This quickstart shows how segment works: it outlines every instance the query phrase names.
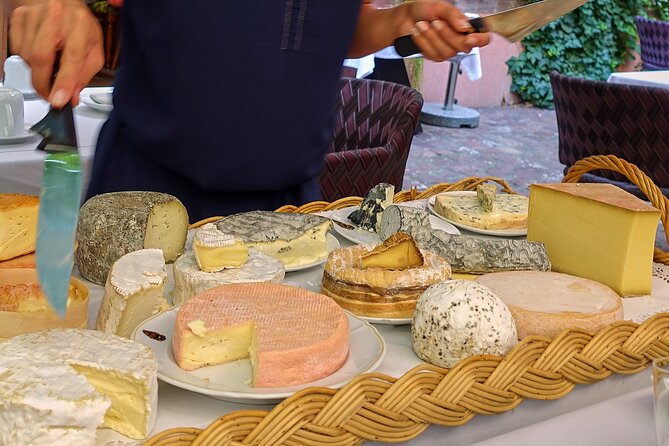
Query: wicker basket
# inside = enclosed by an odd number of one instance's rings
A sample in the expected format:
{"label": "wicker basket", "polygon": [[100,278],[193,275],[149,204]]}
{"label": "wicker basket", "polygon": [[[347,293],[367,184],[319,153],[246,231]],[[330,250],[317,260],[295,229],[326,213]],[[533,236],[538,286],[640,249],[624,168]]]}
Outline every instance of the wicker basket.
{"label": "wicker basket", "polygon": [[[454,426],[465,424],[477,414],[497,414],[513,409],[526,398],[546,400],[559,399],[567,394],[578,384],[595,383],[614,374],[632,374],[640,372],[654,359],[666,355],[669,350],[669,313],[660,313],[640,325],[627,321],[614,323],[594,335],[578,329],[567,330],[553,340],[535,336],[526,337],[506,356],[474,356],[463,361],[450,370],[422,363],[399,378],[377,373],[361,374],[341,389],[307,388],[280,403],[271,411],[248,410],[232,412],[212,422],[206,429],[186,428],[171,429],[157,434],[143,444],[152,446],[241,445],[356,445],[368,440],[393,443],[409,440],[418,436],[431,424]],[[662,223],[667,221],[667,200],[644,174],[628,163],[613,156],[596,156],[579,161],[565,176],[564,181],[575,182],[588,170],[607,168],[624,174],[648,195],[652,203],[662,211]],[[420,193],[415,188],[395,194],[395,202],[401,202],[429,197],[440,192],[458,190],[474,190],[478,184],[489,181],[498,182],[506,193],[514,193],[506,182],[498,178],[466,178],[456,183],[435,185]],[[359,204],[361,197],[350,197],[332,203],[316,202],[297,207],[284,205],[279,211],[317,212]],[[661,251],[654,256],[656,261],[668,263],[669,256]]]}

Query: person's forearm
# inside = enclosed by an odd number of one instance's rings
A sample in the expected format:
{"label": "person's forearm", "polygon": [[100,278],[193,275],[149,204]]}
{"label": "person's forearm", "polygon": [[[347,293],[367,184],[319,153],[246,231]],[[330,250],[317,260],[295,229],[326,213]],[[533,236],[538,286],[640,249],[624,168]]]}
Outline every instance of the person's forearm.
{"label": "person's forearm", "polygon": [[349,53],[349,57],[354,58],[361,57],[378,51],[392,44],[397,38],[410,33],[412,24],[408,12],[406,3],[395,8],[377,8],[371,4],[366,3],[362,5],[352,43]]}

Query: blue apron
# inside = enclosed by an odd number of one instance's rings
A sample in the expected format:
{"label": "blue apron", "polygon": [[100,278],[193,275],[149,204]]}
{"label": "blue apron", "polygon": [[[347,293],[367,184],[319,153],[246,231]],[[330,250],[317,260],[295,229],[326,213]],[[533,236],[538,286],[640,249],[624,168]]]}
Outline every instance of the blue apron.
{"label": "blue apron", "polygon": [[99,137],[88,196],[110,191],[133,190],[161,191],[175,195],[187,206],[191,220],[255,209],[274,209],[284,204],[300,204],[320,198],[318,178],[332,133],[333,104],[343,61],[350,45],[361,0],[248,0],[233,3],[222,0],[127,0],[122,11],[122,58],[115,80],[114,107]]}

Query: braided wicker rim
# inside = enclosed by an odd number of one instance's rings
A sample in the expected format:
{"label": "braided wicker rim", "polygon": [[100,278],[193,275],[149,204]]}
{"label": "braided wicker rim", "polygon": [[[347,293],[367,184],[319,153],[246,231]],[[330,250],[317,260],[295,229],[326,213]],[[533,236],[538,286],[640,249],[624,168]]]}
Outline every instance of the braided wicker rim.
{"label": "braided wicker rim", "polygon": [[[665,356],[669,348],[669,313],[660,313],[640,324],[622,320],[604,328],[594,335],[579,329],[566,330],[552,340],[537,336],[526,337],[504,357],[483,355],[467,358],[450,370],[423,363],[397,378],[378,373],[361,374],[339,390],[315,387],[304,389],[283,401],[270,411],[250,410],[235,411],[217,419],[204,429],[187,427],[170,429],[156,434],[145,442],[144,446],[173,446],[276,445],[333,446],[358,445],[367,440],[392,443],[407,441],[418,436],[432,424],[456,426],[465,424],[477,414],[499,414],[513,409],[525,399],[554,400],[565,396],[578,384],[596,383],[614,374],[632,374],[640,372],[654,359]],[[416,188],[396,193],[395,203],[430,197],[443,191],[474,190],[478,184],[490,181],[499,183],[505,192],[514,193],[505,181],[492,177],[479,178],[471,177],[452,184],[437,184],[420,193]],[[279,212],[316,212],[360,204],[362,197],[350,197],[332,203],[316,202],[297,207],[284,205]],[[588,160],[586,166],[573,169],[599,169],[607,167]],[[570,171],[563,181],[576,181],[581,175]],[[213,217],[193,224],[193,228],[221,217]],[[666,220],[666,198],[662,208],[663,224]]]}

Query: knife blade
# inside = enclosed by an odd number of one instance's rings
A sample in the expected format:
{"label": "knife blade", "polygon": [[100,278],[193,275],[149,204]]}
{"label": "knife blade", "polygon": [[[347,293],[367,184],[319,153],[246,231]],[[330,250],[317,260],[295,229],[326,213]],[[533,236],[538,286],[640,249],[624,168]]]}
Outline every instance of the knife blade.
{"label": "knife blade", "polygon": [[46,152],[40,198],[36,246],[36,263],[39,282],[51,306],[61,317],[65,316],[70,281],[73,265],[73,255],[77,222],[81,196],[81,167],[75,130],[72,107],[70,103],[61,109],[51,108],[45,117],[30,129],[44,137],[37,148]]}
{"label": "knife blade", "polygon": [[[572,11],[587,2],[589,0],[543,0],[538,2],[513,8],[486,16],[469,19],[469,22],[475,32],[493,32],[501,35],[511,42],[516,42],[556,19]],[[394,43],[395,49],[400,56],[404,58],[421,52],[409,34],[396,39]]]}

